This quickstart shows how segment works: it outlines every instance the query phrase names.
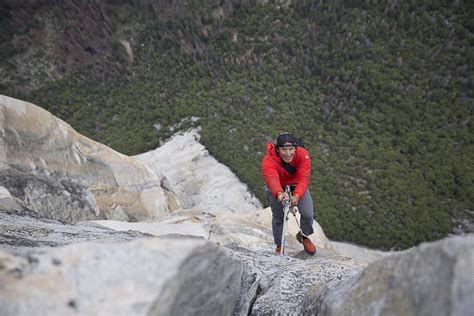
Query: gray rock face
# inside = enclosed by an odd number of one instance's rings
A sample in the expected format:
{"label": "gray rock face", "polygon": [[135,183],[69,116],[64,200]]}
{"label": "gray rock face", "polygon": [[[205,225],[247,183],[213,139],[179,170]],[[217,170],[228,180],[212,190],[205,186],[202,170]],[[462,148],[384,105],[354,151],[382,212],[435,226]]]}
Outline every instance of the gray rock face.
{"label": "gray rock face", "polygon": [[[157,296],[145,309],[151,314],[178,314],[241,315],[284,312],[289,314],[300,310],[302,300],[309,287],[346,278],[363,268],[365,264],[341,256],[322,248],[314,258],[301,253],[301,246],[294,239],[288,238],[287,257],[274,257],[270,229],[258,224],[258,220],[252,219],[252,214],[244,213],[240,216],[235,213],[213,215],[194,211],[176,213],[176,219],[162,218],[168,225],[183,226],[191,236],[200,230],[188,224],[200,225],[209,231],[192,239],[185,235],[186,230],[170,229],[164,231],[177,233],[161,237],[159,241],[165,245],[166,257],[137,257],[136,253],[149,250],[141,243],[135,243],[133,252],[130,248],[120,257],[113,258],[114,264],[132,260],[139,266],[143,260],[162,266],[161,260],[177,261],[175,252],[193,241],[200,241],[211,245],[228,243],[226,248],[215,247],[226,252],[226,256],[220,256],[207,248],[195,250],[197,254],[182,264],[182,269],[188,273],[181,272],[169,280],[164,287],[155,289]],[[7,251],[0,257],[0,267],[11,267],[7,269],[0,268],[0,273],[17,274],[23,277],[0,279],[19,292],[28,293],[32,287],[44,288],[42,284],[23,282],[24,271],[30,271],[32,279],[45,275],[44,270],[30,269],[25,262],[49,261],[60,262],[69,273],[76,274],[77,262],[58,258],[65,257],[53,251],[74,246],[79,242],[89,241],[90,247],[70,248],[69,252],[87,260],[98,261],[88,251],[95,253],[96,241],[106,242],[107,247],[113,248],[133,239],[148,236],[150,240],[157,238],[135,231],[116,231],[91,223],[82,222],[74,225],[67,224],[54,220],[46,219],[18,204],[7,209],[13,203],[5,197],[0,204],[0,247]],[[4,314],[25,314],[34,310],[50,311],[58,309],[62,312],[73,312],[81,314],[94,314],[93,310],[82,310],[78,306],[85,304],[95,306],[89,295],[82,292],[64,304],[65,298],[53,303],[46,297],[36,298],[32,304],[27,293],[5,305]],[[128,295],[126,302],[132,305],[141,298],[131,296],[139,294],[117,292],[114,299],[122,301],[122,295]],[[105,283],[102,288],[90,279],[86,279],[82,282],[90,282],[100,291],[109,291],[110,285]],[[124,223],[139,230],[153,223]],[[128,282],[140,283],[144,275],[133,275]],[[84,264],[93,276],[98,274],[96,266]],[[142,309],[132,311],[124,307],[129,315],[142,315]],[[107,265],[109,255],[101,255],[103,248],[95,257],[105,258],[103,265]],[[195,287],[201,277],[210,282],[204,286]],[[67,286],[71,280],[55,282],[58,288]],[[118,275],[128,275],[128,268],[124,264],[122,272],[116,271]],[[0,298],[9,301],[8,293],[0,291]],[[227,288],[222,289],[221,284],[214,280],[217,275]],[[215,243],[204,242],[206,236]],[[20,262],[16,265],[9,266],[10,262]],[[228,259],[239,264],[228,263]],[[46,258],[37,256],[47,254]],[[214,265],[207,264],[208,260]]]}
{"label": "gray rock face", "polygon": [[[287,256],[282,258],[274,255],[271,235],[269,209],[253,213],[221,213],[215,214],[184,211],[170,215],[154,225],[160,226],[162,231],[201,236],[233,250],[236,257],[243,262],[244,266],[241,283],[240,299],[234,311],[236,315],[259,314],[354,314],[372,315],[385,314],[378,311],[372,306],[377,300],[370,296],[364,300],[360,298],[372,291],[381,295],[390,295],[390,288],[377,285],[384,277],[383,273],[393,274],[393,267],[401,266],[400,262],[391,260],[421,261],[424,257],[431,258],[422,250],[428,245],[423,245],[410,251],[392,254],[375,251],[350,245],[335,244],[325,241],[324,234],[313,236],[318,249],[316,256],[309,256],[302,251],[302,246],[294,240],[295,231],[291,231],[287,239]],[[426,293],[434,293],[436,284],[432,279],[434,273],[443,274],[442,264],[435,264],[436,260],[428,259],[423,261],[422,268],[409,273],[411,264],[405,264],[399,273],[402,278],[405,272],[408,279],[400,282],[414,288],[409,282],[418,282],[421,288],[417,289],[422,296]],[[469,265],[472,259],[467,260],[461,259],[460,254],[474,254],[473,246],[468,244],[463,251],[453,253],[452,261],[466,262],[455,267],[459,270],[458,275],[469,275],[473,272]],[[382,299],[388,314],[403,314],[400,310],[410,310],[409,302],[399,299]],[[150,228],[151,223],[122,223],[110,227],[127,232],[129,228],[154,234],[159,233]],[[453,302],[447,305],[461,309],[460,295],[465,296],[467,291],[452,292]],[[432,249],[434,258],[438,256],[443,257],[443,247]],[[360,293],[351,295],[345,292],[352,287],[360,288]],[[453,244],[462,244],[464,239],[473,237],[467,236],[454,241]],[[417,260],[410,258],[410,254],[419,252]],[[96,221],[101,224],[106,225],[114,223],[110,221]],[[391,276],[385,284],[396,281],[395,276]],[[434,301],[424,300],[423,304],[430,306]],[[364,282],[360,275],[367,276],[369,281]],[[443,278],[443,282],[452,282],[449,277]],[[397,304],[401,304],[401,309],[397,310]]]}
{"label": "gray rock face", "polygon": [[[228,245],[244,263],[244,275],[243,273],[241,299],[234,312],[237,315],[301,315],[303,301],[310,287],[322,287],[337,281],[346,279],[362,270],[365,265],[360,262],[321,249],[316,256],[309,256],[302,251],[283,257],[274,255],[273,250],[253,252],[234,245]],[[309,314],[315,314],[314,310]]]}
{"label": "gray rock face", "polygon": [[43,249],[27,256],[9,254],[0,250],[0,315],[7,315],[179,315],[229,315],[237,303],[240,287],[241,263],[233,258],[229,251],[204,240],[174,240],[154,238],[148,238],[122,243],[77,243],[58,248]]}
{"label": "gray rock face", "polygon": [[[157,300],[155,300],[151,309],[149,315],[230,315],[238,301],[240,292],[240,283],[242,271],[242,266],[241,262],[231,255],[230,251],[220,248],[209,242],[198,242],[205,245],[194,251],[188,259],[181,264],[174,280],[168,284]],[[176,247],[177,251],[181,251],[182,244],[187,242],[186,239],[167,246]]]}
{"label": "gray rock face", "polygon": [[[202,213],[204,223],[220,243],[231,241],[223,248],[200,237],[185,236],[183,231],[178,234],[142,239],[146,235],[133,231],[115,231],[90,223],[71,225],[43,218],[25,208],[5,210],[10,203],[0,204],[0,250],[0,290],[0,315],[26,315],[38,310],[46,314],[68,314],[89,315],[115,313],[121,315],[184,315],[197,314],[220,315],[304,314],[315,315],[466,315],[472,309],[474,236],[458,237],[420,246],[409,251],[385,257],[370,264],[335,252],[328,248],[319,248],[315,257],[305,254],[298,243],[288,238],[287,256],[282,257],[273,255],[273,246],[262,234],[270,236],[270,231],[255,224],[240,233],[230,227],[234,221],[239,228],[248,221],[245,217],[239,221],[236,213],[228,222]],[[213,230],[212,219],[228,226],[224,231]],[[258,247],[248,241],[262,238]],[[190,218],[199,222],[199,215],[195,212]],[[243,248],[240,242],[254,249]]]}
{"label": "gray rock face", "polygon": [[213,213],[230,211],[240,213],[247,211],[256,211],[263,207],[259,200],[254,197],[249,191],[247,185],[238,180],[228,167],[220,163],[213,157],[209,153],[203,145],[199,143],[199,129],[194,129],[175,134],[172,139],[156,149],[134,157],[137,161],[141,162],[165,179],[166,187],[176,195],[182,209],[197,209]]}
{"label": "gray rock face", "polygon": [[303,304],[303,312],[310,312],[318,311],[318,315],[470,315],[474,310],[474,235],[448,238],[438,242],[422,244],[418,247],[402,253],[382,259],[371,264],[361,273],[349,280],[326,286],[322,291],[312,289]]}
{"label": "gray rock face", "polygon": [[239,301],[242,273],[242,264],[233,253],[201,238],[173,236],[155,237],[135,231],[118,232],[93,223],[84,222],[73,225],[45,218],[21,205],[14,197],[7,195],[5,188],[0,187],[0,315],[150,315],[230,315]]}
{"label": "gray rock face", "polygon": [[12,198],[5,197],[0,197],[0,249],[6,250],[16,253],[26,253],[41,247],[52,247],[63,246],[72,243],[90,241],[124,242],[139,237],[152,236],[147,234],[134,231],[124,232],[119,232],[91,223],[82,223],[79,225],[73,225],[58,221],[49,219],[23,206]]}
{"label": "gray rock face", "polygon": [[33,104],[0,95],[0,186],[4,187],[27,207],[50,218],[74,222],[87,219],[105,219],[138,220],[166,214],[169,210],[166,193],[161,186],[161,180],[152,170],[130,158],[77,133],[68,124]]}

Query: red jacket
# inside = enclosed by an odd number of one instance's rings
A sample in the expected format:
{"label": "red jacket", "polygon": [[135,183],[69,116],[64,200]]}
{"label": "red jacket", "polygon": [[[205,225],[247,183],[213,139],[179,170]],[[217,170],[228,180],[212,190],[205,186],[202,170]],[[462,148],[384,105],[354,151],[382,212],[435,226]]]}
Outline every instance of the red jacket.
{"label": "red jacket", "polygon": [[275,197],[276,197],[279,192],[284,192],[283,186],[288,185],[297,185],[293,193],[301,198],[307,190],[309,184],[311,171],[311,159],[307,150],[302,147],[296,147],[295,155],[290,165],[296,168],[296,172],[294,174],[290,174],[282,165],[282,161],[277,152],[275,145],[270,140],[267,144],[265,156],[262,161],[262,176],[267,187]]}

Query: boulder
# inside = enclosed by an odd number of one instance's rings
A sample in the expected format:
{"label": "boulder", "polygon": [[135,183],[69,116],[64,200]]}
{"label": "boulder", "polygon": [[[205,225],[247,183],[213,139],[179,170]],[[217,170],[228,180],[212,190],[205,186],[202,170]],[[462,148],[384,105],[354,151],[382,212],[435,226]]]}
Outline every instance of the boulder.
{"label": "boulder", "polygon": [[407,251],[381,259],[372,263],[362,272],[348,280],[330,284],[323,288],[317,286],[310,289],[301,309],[306,313],[313,313],[317,310],[318,315],[470,315],[474,310],[474,234],[465,236],[458,236],[444,239],[440,241],[422,244]]}
{"label": "boulder", "polygon": [[122,243],[100,243],[94,242],[70,244],[62,247],[45,249],[27,254],[13,254],[0,250],[0,315],[7,315],[122,315],[228,315],[232,313],[239,298],[242,264],[232,256],[231,252],[212,243],[194,239],[176,240],[153,238],[148,238]]}

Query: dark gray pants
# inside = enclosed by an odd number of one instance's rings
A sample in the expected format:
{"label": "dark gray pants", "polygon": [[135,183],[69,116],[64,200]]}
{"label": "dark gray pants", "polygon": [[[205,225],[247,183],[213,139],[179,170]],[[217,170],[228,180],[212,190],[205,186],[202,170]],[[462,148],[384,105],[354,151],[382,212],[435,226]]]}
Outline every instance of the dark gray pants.
{"label": "dark gray pants", "polygon": [[[307,190],[303,196],[299,201],[297,205],[301,216],[300,221],[300,227],[304,235],[308,236],[313,233],[313,218],[314,214],[313,205],[313,201],[310,192]],[[282,203],[275,198],[271,192],[268,192],[269,196],[269,200],[272,212],[272,229],[273,233],[274,241],[276,245],[280,245],[281,241],[283,225],[284,216]]]}

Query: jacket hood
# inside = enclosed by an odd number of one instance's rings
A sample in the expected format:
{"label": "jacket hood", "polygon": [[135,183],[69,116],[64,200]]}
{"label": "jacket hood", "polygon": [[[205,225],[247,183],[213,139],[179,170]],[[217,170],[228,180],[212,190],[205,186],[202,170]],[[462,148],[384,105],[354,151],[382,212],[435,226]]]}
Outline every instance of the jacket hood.
{"label": "jacket hood", "polygon": [[278,153],[275,145],[274,145],[272,141],[268,141],[267,144],[266,149],[266,153],[264,154],[268,155],[278,157]]}

